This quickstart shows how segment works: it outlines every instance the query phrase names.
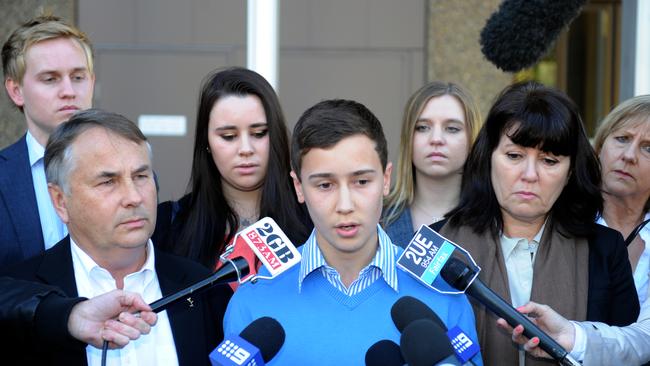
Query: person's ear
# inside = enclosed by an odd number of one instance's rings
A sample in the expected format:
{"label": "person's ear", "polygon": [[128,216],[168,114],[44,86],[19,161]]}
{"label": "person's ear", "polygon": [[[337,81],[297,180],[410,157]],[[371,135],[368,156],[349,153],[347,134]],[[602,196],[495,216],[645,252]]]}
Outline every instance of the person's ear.
{"label": "person's ear", "polygon": [[10,98],[17,107],[22,108],[24,105],[24,99],[23,95],[22,86],[16,81],[11,78],[5,78],[5,87]]}
{"label": "person's ear", "polygon": [[301,183],[296,173],[292,170],[290,173],[293,183],[297,198],[300,203],[304,203],[305,201]]}
{"label": "person's ear", "polygon": [[64,192],[62,188],[58,185],[52,183],[48,183],[48,191],[55,210],[57,214],[64,223],[68,225],[69,219],[67,208],[67,197]]}
{"label": "person's ear", "polygon": [[383,195],[386,196],[389,194],[390,190],[391,177],[392,169],[392,162],[388,162],[384,172],[384,180],[383,191]]}

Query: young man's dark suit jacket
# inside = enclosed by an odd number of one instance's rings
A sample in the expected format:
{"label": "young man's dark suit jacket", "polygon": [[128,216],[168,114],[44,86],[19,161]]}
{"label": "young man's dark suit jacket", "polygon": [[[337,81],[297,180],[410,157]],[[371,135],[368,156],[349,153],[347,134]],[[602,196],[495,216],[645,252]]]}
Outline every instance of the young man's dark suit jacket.
{"label": "young man's dark suit jacket", "polygon": [[0,152],[0,268],[4,268],[9,265],[17,263],[37,255],[44,251],[44,242],[37,203],[33,183],[25,135],[15,143]]}
{"label": "young man's dark suit jacket", "polygon": [[[174,339],[179,365],[209,365],[208,355],[223,338],[222,321],[227,304],[233,292],[228,285],[215,287],[203,295],[194,296],[194,306],[190,308],[189,303],[183,302],[170,307],[167,311]],[[69,296],[78,297],[72,261],[69,235],[52,248],[41,255],[9,268],[8,275],[19,278],[57,286]],[[210,270],[190,260],[155,250],[155,266],[163,296],[171,294],[201,280],[210,275]],[[7,350],[3,352],[7,358],[26,357],[27,362],[18,364],[44,364],[87,365],[85,345],[71,341],[68,348],[59,347],[42,350],[48,345],[27,345],[24,350]],[[56,320],[58,314],[52,314],[52,326],[62,326]]]}

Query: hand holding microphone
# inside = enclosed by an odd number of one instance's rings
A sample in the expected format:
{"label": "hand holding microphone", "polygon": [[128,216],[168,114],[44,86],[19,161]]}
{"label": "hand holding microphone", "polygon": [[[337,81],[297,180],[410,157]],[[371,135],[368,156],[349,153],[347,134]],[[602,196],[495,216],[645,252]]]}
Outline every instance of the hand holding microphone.
{"label": "hand holding microphone", "polygon": [[485,285],[476,275],[476,272],[458,258],[452,257],[448,261],[443,267],[440,273],[442,277],[448,284],[457,289],[462,290],[469,295],[487,307],[490,311],[506,320],[508,324],[514,327],[520,324],[524,326],[523,334],[529,338],[537,337],[540,343],[540,347],[545,351],[554,359],[565,365],[581,365],[575,360],[569,356],[567,351],[526,317],[517,311],[507,302]]}

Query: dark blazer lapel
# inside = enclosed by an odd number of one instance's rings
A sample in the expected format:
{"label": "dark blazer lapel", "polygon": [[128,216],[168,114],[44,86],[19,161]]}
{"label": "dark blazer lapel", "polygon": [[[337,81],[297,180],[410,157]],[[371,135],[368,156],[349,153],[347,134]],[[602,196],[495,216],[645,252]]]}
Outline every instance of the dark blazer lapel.
{"label": "dark blazer lapel", "polygon": [[26,259],[40,253],[44,250],[44,243],[36,199],[33,187],[33,182],[25,137],[24,135],[18,142],[5,149],[0,157],[0,169],[8,174],[0,174],[0,193],[5,201],[13,224],[18,237],[18,241],[23,252],[23,258]]}
{"label": "dark blazer lapel", "polygon": [[71,253],[70,242],[70,237],[67,236],[50,249],[45,252],[44,257],[37,271],[36,276],[45,283],[55,285],[61,288],[68,296],[78,296]]}
{"label": "dark blazer lapel", "polygon": [[[196,334],[192,330],[197,327],[197,321],[202,321],[202,310],[196,309],[188,309],[189,303],[180,303],[170,307],[167,311],[174,339],[179,365],[187,365],[194,364],[199,355],[194,355],[192,350],[196,349]],[[157,250],[155,252],[155,266],[162,294],[165,296],[172,294],[186,287],[187,281],[187,274],[182,271],[178,271],[176,267],[169,257]],[[196,316],[197,310],[199,317]]]}

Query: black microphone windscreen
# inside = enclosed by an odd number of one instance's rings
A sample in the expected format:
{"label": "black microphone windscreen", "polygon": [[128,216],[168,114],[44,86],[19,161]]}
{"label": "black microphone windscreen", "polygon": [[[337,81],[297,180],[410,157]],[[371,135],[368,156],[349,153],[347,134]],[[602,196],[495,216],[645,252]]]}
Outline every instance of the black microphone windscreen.
{"label": "black microphone windscreen", "polygon": [[408,365],[415,366],[431,366],[451,355],[455,354],[452,346],[445,332],[440,327],[430,320],[426,319],[420,319],[413,322],[406,327],[402,333],[400,340],[400,346],[402,350],[402,354]]}
{"label": "black microphone windscreen", "polygon": [[416,320],[423,319],[429,319],[435,323],[446,332],[447,328],[444,323],[433,310],[421,301],[411,296],[403,296],[395,302],[391,308],[391,316],[394,323],[398,330],[401,332],[411,323]]}
{"label": "black microphone windscreen", "polygon": [[365,366],[402,366],[406,363],[402,356],[400,346],[391,340],[384,339],[377,342],[370,347],[366,353],[365,358]]}
{"label": "black microphone windscreen", "polygon": [[475,272],[466,264],[461,260],[455,257],[451,257],[444,265],[440,272],[441,277],[451,286],[456,289],[464,292],[474,277]]}
{"label": "black microphone windscreen", "polygon": [[507,72],[516,72],[531,66],[541,59],[561,32],[579,13],[586,0],[504,0],[496,12],[491,15],[481,33],[480,38],[481,49],[486,58],[500,69]]}
{"label": "black microphone windscreen", "polygon": [[269,317],[262,317],[255,320],[244,329],[241,331],[240,336],[241,337],[259,349],[265,363],[272,359],[275,356],[282,346],[285,340],[285,333],[283,328],[277,320]]}

